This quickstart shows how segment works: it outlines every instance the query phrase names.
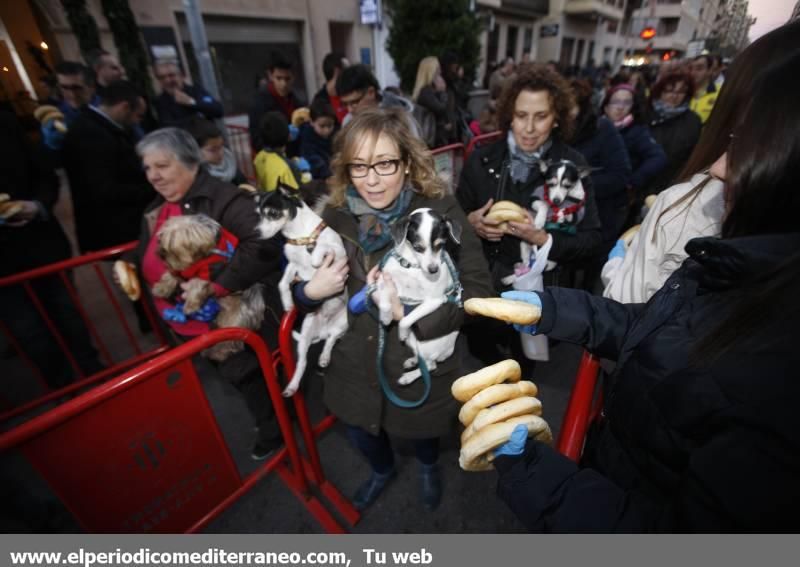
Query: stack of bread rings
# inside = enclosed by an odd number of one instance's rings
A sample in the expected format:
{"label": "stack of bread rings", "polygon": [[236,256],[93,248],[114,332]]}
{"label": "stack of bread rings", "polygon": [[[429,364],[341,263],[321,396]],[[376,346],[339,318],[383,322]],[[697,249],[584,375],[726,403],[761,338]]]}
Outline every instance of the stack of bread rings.
{"label": "stack of bread rings", "polygon": [[[464,471],[483,471],[492,469],[493,450],[507,442],[517,425],[525,425],[528,430],[528,436],[547,443],[552,442],[552,432],[542,416],[542,404],[536,397],[538,390],[534,382],[520,381],[521,371],[519,363],[514,360],[505,360],[462,377],[455,381],[451,388],[452,395],[463,404],[458,418],[465,427],[461,437],[460,466]],[[526,325],[536,323],[540,317],[540,309],[528,303],[497,298],[473,298],[465,302],[466,313],[485,315],[508,322]]]}
{"label": "stack of bread rings", "polygon": [[498,228],[502,230],[506,230],[508,221],[524,223],[528,223],[528,217],[524,208],[511,201],[503,200],[495,203],[491,207],[485,217],[499,223]]}
{"label": "stack of bread rings", "polygon": [[55,129],[64,134],[67,130],[64,120],[64,115],[56,106],[50,105],[41,105],[34,112],[34,117],[43,125],[53,120]]}

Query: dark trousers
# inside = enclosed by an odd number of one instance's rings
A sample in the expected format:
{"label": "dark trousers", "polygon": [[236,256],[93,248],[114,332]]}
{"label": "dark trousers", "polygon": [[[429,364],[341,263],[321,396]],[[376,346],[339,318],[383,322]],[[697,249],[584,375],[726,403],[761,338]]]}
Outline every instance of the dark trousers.
{"label": "dark trousers", "polygon": [[[353,445],[365,456],[374,472],[384,474],[390,471],[394,465],[394,453],[388,436],[382,429],[377,436],[369,433],[363,429],[355,426],[347,425],[347,435]],[[439,454],[439,438],[434,438],[413,440],[416,458],[421,463],[425,465],[431,465],[437,462]]]}
{"label": "dark trousers", "polygon": [[[64,387],[76,379],[76,373],[58,343],[22,286],[0,287],[0,318],[10,331],[25,353],[38,367],[48,385],[53,389]],[[87,376],[100,371],[103,367],[98,358],[98,354],[92,343],[87,329],[60,278],[55,275],[31,281],[32,287],[48,316],[60,333],[67,347],[79,366]]]}

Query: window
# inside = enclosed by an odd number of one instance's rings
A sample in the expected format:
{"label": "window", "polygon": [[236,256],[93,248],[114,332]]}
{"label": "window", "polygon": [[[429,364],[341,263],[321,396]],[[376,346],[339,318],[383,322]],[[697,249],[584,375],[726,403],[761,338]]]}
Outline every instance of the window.
{"label": "window", "polygon": [[607,23],[607,32],[609,33],[616,34],[618,29],[619,23],[617,20],[609,20]]}
{"label": "window", "polygon": [[533,28],[529,27],[524,30],[523,45],[523,53],[527,52],[530,53],[532,52],[533,40]]}
{"label": "window", "polygon": [[663,18],[659,23],[658,35],[667,36],[674,34],[677,31],[680,19],[678,18]]}

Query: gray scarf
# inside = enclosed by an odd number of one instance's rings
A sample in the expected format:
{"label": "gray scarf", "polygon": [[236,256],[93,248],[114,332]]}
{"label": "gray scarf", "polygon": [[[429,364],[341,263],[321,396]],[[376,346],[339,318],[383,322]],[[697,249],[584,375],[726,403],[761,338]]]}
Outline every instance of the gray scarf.
{"label": "gray scarf", "polygon": [[513,132],[509,130],[507,137],[507,142],[510,152],[511,159],[510,168],[510,173],[512,180],[516,183],[523,183],[527,181],[531,171],[548,151],[552,145],[552,139],[550,138],[536,151],[532,153],[527,153],[519,150],[513,135]]}
{"label": "gray scarf", "polygon": [[217,165],[209,163],[204,164],[207,170],[214,177],[226,182],[230,182],[236,176],[237,170],[237,166],[235,158],[232,152],[229,148],[225,147],[223,154],[223,160],[221,164]]}

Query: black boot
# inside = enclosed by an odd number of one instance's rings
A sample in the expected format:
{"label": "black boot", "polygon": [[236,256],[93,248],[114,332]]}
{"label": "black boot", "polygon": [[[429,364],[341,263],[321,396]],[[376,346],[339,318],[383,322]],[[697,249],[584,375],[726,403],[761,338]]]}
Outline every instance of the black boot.
{"label": "black boot", "polygon": [[356,508],[360,510],[364,510],[372,504],[396,474],[396,470],[393,468],[386,473],[380,474],[373,471],[369,479],[360,486],[357,490],[354,497],[353,503]]}
{"label": "black boot", "polygon": [[420,463],[420,497],[423,504],[428,511],[435,510],[440,504],[442,493],[441,482],[438,465],[436,463],[428,465]]}

